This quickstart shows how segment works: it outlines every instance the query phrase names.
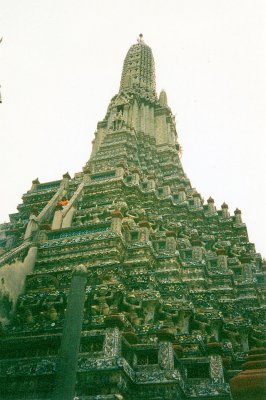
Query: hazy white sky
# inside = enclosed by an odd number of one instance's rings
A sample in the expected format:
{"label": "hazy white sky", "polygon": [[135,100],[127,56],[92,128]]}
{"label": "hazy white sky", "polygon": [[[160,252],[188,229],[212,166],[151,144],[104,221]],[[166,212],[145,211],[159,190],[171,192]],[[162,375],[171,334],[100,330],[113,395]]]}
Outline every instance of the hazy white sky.
{"label": "hazy white sky", "polygon": [[0,106],[0,179],[1,185],[0,222],[8,221],[8,214],[15,212],[23,194],[30,188],[32,179],[39,177],[41,182],[59,179],[68,170],[71,175],[81,170],[89,156],[97,122],[104,117],[110,98],[118,92],[123,60],[130,45],[134,43],[139,33],[143,33],[146,43],[151,46],[155,59],[158,91],[165,88],[169,104],[176,116],[179,140],[183,148],[182,166],[193,184],[206,200],[211,194],[219,208],[223,201],[228,203],[232,213],[237,206],[242,210],[243,220],[247,223],[250,240],[256,244],[256,249],[266,256],[266,196],[265,173],[266,119],[265,111],[266,99],[266,2],[262,0],[112,0],[0,0],[0,36],[4,37],[0,49],[0,80],[3,102]]}

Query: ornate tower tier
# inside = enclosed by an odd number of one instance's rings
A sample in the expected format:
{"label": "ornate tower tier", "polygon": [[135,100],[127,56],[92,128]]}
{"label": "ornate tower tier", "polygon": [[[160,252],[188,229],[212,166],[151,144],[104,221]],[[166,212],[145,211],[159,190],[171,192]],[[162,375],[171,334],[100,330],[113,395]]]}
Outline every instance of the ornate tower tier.
{"label": "ornate tower tier", "polygon": [[[246,226],[239,209],[232,213],[224,202],[220,209],[211,196],[206,202],[191,184],[182,168],[174,116],[168,105],[166,92],[156,93],[153,53],[140,36],[137,44],[131,46],[125,58],[119,92],[111,99],[104,119],[98,123],[91,156],[81,172],[72,177],[66,172],[60,180],[42,183],[36,178],[7,224],[0,225],[0,398],[6,400],[41,400],[45,399],[108,400],[114,399],[137,400],[232,400],[229,381],[240,372],[246,356],[265,346],[263,319],[265,315],[265,267],[253,244],[249,242]],[[231,381],[235,393],[240,393],[236,385],[248,375],[242,373]]]}
{"label": "ornate tower tier", "polygon": [[154,61],[151,48],[144,43],[142,35],[141,34],[138,43],[131,46],[127,54],[124,62],[121,80],[120,88],[120,92],[124,91],[140,93],[144,96],[156,98],[155,70]]}

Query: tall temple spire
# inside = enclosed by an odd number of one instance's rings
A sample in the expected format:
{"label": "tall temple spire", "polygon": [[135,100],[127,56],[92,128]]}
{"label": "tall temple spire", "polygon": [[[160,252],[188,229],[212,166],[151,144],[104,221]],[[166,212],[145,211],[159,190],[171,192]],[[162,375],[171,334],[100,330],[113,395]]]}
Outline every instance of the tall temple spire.
{"label": "tall temple spire", "polygon": [[[104,143],[106,135],[119,131],[129,130],[137,134],[141,133],[147,135],[155,141],[156,145],[176,146],[177,142],[177,134],[174,116],[170,108],[167,104],[167,97],[165,91],[161,92],[159,100],[156,93],[155,74],[155,64],[151,48],[144,42],[142,33],[140,34],[136,44],[133,44],[129,49],[126,55],[123,66],[120,88],[119,92],[111,99],[105,118],[98,124],[90,160],[85,167],[86,171],[88,166],[95,157],[103,157],[97,153],[105,150],[103,146],[102,150],[100,146]],[[116,163],[116,157],[113,157],[108,163]],[[134,158],[137,158],[135,153]],[[180,164],[179,159],[177,164]]]}
{"label": "tall temple spire", "polygon": [[[257,394],[265,375],[262,361],[266,353],[265,327],[262,322],[266,312],[265,267],[253,244],[249,242],[246,226],[238,209],[231,215],[225,202],[219,210],[211,196],[206,203],[186,176],[181,163],[174,116],[168,104],[166,92],[162,90],[158,99],[155,92],[154,63],[151,50],[139,35],[138,43],[130,47],[125,59],[120,91],[111,100],[104,119],[98,122],[91,156],[84,169],[72,177],[66,172],[60,180],[42,183],[35,179],[19,205],[18,212],[10,215],[10,222],[0,225],[0,396],[2,400],[62,399],[111,400],[115,399],[134,400],[222,400],[263,400]],[[236,374],[249,350],[251,351],[240,375],[232,381],[232,398],[228,381]]]}
{"label": "tall temple spire", "polygon": [[156,95],[155,72],[154,60],[151,48],[147,46],[143,39],[143,35],[139,34],[138,43],[131,46],[125,58],[123,68],[120,87],[120,91],[124,90],[127,91],[145,91],[149,94]]}

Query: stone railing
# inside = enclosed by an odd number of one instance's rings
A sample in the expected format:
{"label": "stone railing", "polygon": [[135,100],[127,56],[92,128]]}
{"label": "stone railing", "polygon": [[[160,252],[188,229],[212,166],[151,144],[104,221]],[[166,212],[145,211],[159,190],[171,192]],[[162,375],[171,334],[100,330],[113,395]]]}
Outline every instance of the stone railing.
{"label": "stone railing", "polygon": [[51,213],[54,209],[59,199],[63,194],[66,188],[67,180],[65,182],[63,179],[60,186],[52,198],[51,198],[43,209],[37,217],[36,220],[39,223],[41,223],[44,218],[46,217],[49,212]]}
{"label": "stone railing", "polygon": [[14,360],[2,360],[0,363],[0,377],[3,377],[11,375],[16,376],[26,376],[43,375],[52,374],[55,372],[56,362],[56,356],[49,356],[48,357],[36,359],[24,359],[16,360],[16,363],[14,363]]}
{"label": "stone railing", "polygon": [[48,234],[48,238],[49,240],[60,239],[69,237],[86,235],[98,233],[108,231],[106,230],[110,229],[111,223],[109,222],[102,222],[104,223],[91,224],[84,227],[80,227],[66,228],[64,230],[58,229],[60,230],[49,231]]}
{"label": "stone railing", "polygon": [[54,181],[41,184],[41,183],[36,185],[35,192],[38,191],[38,192],[41,191],[48,190],[52,189],[53,190],[57,189],[60,185],[61,184],[61,180],[57,180],[59,181]]}
{"label": "stone railing", "polygon": [[0,267],[6,264],[12,260],[18,257],[21,253],[29,248],[31,244],[31,242],[25,242],[13,249],[4,254],[0,257]]}

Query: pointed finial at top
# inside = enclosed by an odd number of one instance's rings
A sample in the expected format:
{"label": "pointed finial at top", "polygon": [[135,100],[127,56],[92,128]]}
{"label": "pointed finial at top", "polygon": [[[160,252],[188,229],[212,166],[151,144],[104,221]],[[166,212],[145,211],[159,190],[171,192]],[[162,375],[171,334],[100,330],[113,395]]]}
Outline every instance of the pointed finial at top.
{"label": "pointed finial at top", "polygon": [[156,94],[155,85],[155,72],[154,61],[151,48],[144,42],[142,33],[140,34],[136,44],[133,44],[129,49],[125,58],[123,66],[120,88],[120,90],[126,90],[141,91],[142,93],[146,92],[145,96],[152,96],[157,98]]}
{"label": "pointed finial at top", "polygon": [[139,43],[143,43],[144,42],[143,35],[144,34],[140,33],[138,38],[137,41]]}

